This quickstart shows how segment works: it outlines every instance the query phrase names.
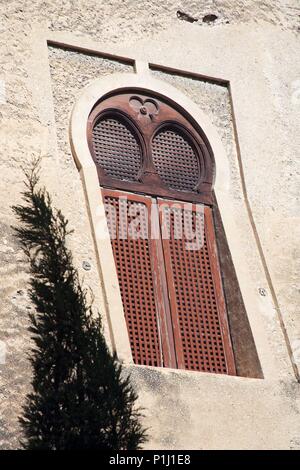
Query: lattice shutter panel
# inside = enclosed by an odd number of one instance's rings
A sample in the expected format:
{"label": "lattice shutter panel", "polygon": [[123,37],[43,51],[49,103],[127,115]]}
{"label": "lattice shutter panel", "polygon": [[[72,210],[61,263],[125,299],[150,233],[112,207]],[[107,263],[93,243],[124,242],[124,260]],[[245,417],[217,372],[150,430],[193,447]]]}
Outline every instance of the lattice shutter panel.
{"label": "lattice shutter panel", "polygon": [[[179,214],[182,209],[171,209],[171,204],[161,200],[163,228],[170,232],[170,239],[163,239],[168,284],[174,328],[176,351],[180,368],[219,373],[235,373],[234,364],[226,316],[224,296],[222,290],[213,231],[211,209],[206,206],[204,214],[198,213],[194,210],[186,211],[185,218]],[[192,237],[188,235],[189,231],[195,234],[196,224],[204,229],[197,239],[204,244],[200,249],[187,249],[187,243],[191,243]],[[180,226],[182,226],[183,237],[179,238]],[[198,248],[196,243],[193,248]],[[187,224],[190,219],[191,225]]]}
{"label": "lattice shutter panel", "polygon": [[96,159],[96,163],[104,169],[107,175],[122,180],[127,180],[132,181],[136,180],[141,164],[141,149],[136,137],[128,125],[114,118],[105,118],[96,123],[93,129],[93,145]]}
{"label": "lattice shutter panel", "polygon": [[[133,358],[136,364],[162,366],[162,355],[158,327],[154,288],[153,270],[151,264],[152,253],[150,240],[148,234],[147,223],[150,219],[149,207],[151,199],[139,197],[121,201],[118,196],[113,196],[111,192],[103,190],[108,225],[111,236],[111,240],[122,298]],[[141,238],[134,239],[131,235],[129,226],[132,220],[138,214],[141,221]],[[141,202],[142,198],[146,202]]]}
{"label": "lattice shutter panel", "polygon": [[153,161],[159,175],[166,184],[171,188],[184,191],[193,191],[198,181],[199,173],[199,166],[197,157],[191,145],[185,136],[171,129],[167,129],[157,134],[153,140],[152,147],[152,151]]}

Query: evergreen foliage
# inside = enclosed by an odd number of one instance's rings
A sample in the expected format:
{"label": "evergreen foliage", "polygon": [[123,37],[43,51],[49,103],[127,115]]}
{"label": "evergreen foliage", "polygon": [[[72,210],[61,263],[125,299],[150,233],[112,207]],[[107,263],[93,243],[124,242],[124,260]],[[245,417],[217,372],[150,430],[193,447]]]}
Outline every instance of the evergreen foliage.
{"label": "evergreen foliage", "polygon": [[135,408],[137,396],[130,382],[130,376],[125,377],[121,366],[109,351],[103,335],[100,316],[93,313],[91,303],[88,302],[86,290],[82,287],[77,271],[74,267],[70,250],[66,247],[66,238],[72,232],[68,230],[68,222],[59,210],[54,209],[49,195],[45,188],[39,188],[39,161],[34,161],[29,171],[25,170],[26,188],[23,194],[24,204],[12,208],[21,224],[15,230],[30,263],[30,297],[35,308],[35,313],[30,315],[31,325],[30,329],[34,343],[30,356],[33,369],[32,392],[28,394],[20,421],[26,438],[22,445],[27,449],[48,449],[55,450],[78,449],[119,450],[139,449],[146,439],[145,431],[140,423],[141,415],[139,410]]}

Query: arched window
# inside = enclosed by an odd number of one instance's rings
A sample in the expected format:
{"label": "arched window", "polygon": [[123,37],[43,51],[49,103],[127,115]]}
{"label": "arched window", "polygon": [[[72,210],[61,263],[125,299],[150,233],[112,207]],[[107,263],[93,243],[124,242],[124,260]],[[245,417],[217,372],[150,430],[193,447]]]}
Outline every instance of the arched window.
{"label": "arched window", "polygon": [[135,89],[105,97],[93,109],[88,120],[87,131],[89,147],[96,165],[105,206],[113,251],[134,362],[138,364],[186,369],[235,375],[235,362],[232,348],[216,242],[212,210],[213,200],[214,159],[209,144],[198,125],[182,110],[164,98],[150,95]]}

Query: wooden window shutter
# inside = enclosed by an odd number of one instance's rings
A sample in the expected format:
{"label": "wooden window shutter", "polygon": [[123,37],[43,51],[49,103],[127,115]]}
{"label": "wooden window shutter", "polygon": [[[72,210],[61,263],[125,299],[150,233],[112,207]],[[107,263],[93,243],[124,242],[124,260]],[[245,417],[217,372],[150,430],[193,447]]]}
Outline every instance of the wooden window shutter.
{"label": "wooden window shutter", "polygon": [[[170,301],[178,367],[186,369],[229,374],[235,374],[234,360],[232,351],[223,290],[218,261],[215,237],[213,226],[212,213],[210,207],[204,207],[204,211],[197,212],[195,205],[190,208],[181,203],[177,203],[174,211],[174,201],[168,201],[159,199],[161,221],[168,236],[162,240]],[[191,246],[192,249],[188,249],[188,244],[196,243],[193,236],[198,229],[198,240],[199,246]],[[184,217],[189,220],[190,224],[185,223]],[[187,229],[193,232],[188,236]],[[180,235],[176,239],[176,233]]]}
{"label": "wooden window shutter", "polygon": [[[135,363],[144,365],[176,367],[174,356],[174,348],[169,317],[166,312],[168,305],[166,301],[166,282],[161,271],[163,260],[160,239],[151,239],[152,224],[156,222],[152,214],[152,202],[150,197],[102,189],[102,195],[104,200],[108,225],[117,272],[127,326],[133,358]],[[130,223],[137,214],[140,221],[139,225],[140,235],[136,238],[130,234]]]}
{"label": "wooden window shutter", "polygon": [[[235,369],[226,314],[225,303],[217,256],[211,209],[205,206],[203,216],[194,209],[188,209],[181,203],[159,199],[157,204],[149,197],[102,189],[106,210],[108,223],[129,336],[134,362],[138,364],[157,366],[179,367],[185,369],[219,373],[235,374]],[[176,238],[176,233],[185,233],[184,218],[190,215],[192,232],[201,227],[202,233],[201,248],[186,250],[186,243],[195,243],[188,237]],[[134,205],[134,217],[138,213],[143,231],[137,239],[131,238],[128,227],[132,221],[130,208]],[[155,219],[153,211],[157,211],[159,225],[156,239],[151,239],[152,224]],[[180,211],[180,217],[176,218],[176,210]],[[109,213],[112,206],[114,209],[113,214]],[[160,237],[168,233],[169,238]],[[169,222],[166,231],[164,225]]]}

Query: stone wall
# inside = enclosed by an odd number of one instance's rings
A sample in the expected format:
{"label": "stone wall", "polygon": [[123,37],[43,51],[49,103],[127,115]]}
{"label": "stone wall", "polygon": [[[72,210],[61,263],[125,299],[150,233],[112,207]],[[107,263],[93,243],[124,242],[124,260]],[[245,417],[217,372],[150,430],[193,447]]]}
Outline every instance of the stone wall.
{"label": "stone wall", "polygon": [[[42,181],[52,193],[55,205],[63,210],[75,232],[70,241],[76,264],[84,281],[95,292],[95,303],[101,312],[103,303],[100,293],[96,259],[90,231],[84,192],[68,143],[69,116],[74,103],[84,87],[94,79],[116,72],[131,73],[133,68],[119,61],[53,47],[48,48],[48,57],[41,56],[43,48],[36,31],[67,33],[79,42],[96,41],[112,53],[209,76],[230,80],[233,108],[228,87],[164,72],[152,71],[153,76],[169,83],[187,95],[208,115],[218,131],[226,150],[230,168],[230,189],[240,238],[244,240],[244,256],[249,264],[245,268],[252,274],[248,292],[259,306],[254,335],[258,342],[258,353],[264,355],[265,380],[229,377],[137,367],[130,368],[146,413],[145,421],[150,430],[149,448],[300,448],[299,387],[292,368],[287,346],[291,345],[294,361],[300,364],[300,323],[297,308],[299,301],[297,282],[299,271],[298,261],[299,193],[297,151],[299,147],[300,82],[299,45],[299,6],[296,0],[259,1],[148,1],[120,0],[100,1],[16,0],[0,3],[0,166],[1,172],[0,201],[0,345],[6,354],[0,365],[0,449],[18,448],[20,435],[18,420],[25,395],[30,388],[28,316],[31,307],[26,294],[27,271],[20,249],[13,237],[11,226],[16,222],[11,210],[12,204],[19,203],[23,186],[22,166],[34,156],[43,156]],[[253,221],[247,215],[241,176],[241,162]],[[83,261],[89,261],[92,269],[87,272],[83,270]],[[209,13],[218,17],[210,22]],[[259,295],[263,287],[266,297]],[[283,325],[288,332],[285,339]]]}

